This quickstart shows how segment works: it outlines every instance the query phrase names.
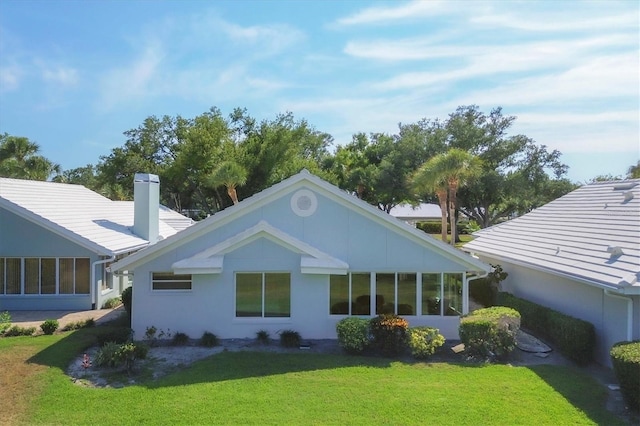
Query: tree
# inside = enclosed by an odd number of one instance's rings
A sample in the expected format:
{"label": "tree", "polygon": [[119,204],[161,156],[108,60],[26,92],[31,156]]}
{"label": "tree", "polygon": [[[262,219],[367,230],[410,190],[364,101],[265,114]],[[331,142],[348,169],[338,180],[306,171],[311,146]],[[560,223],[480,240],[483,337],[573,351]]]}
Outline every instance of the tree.
{"label": "tree", "polygon": [[436,155],[426,162],[417,172],[414,181],[419,185],[423,183],[425,189],[435,190],[439,200],[442,212],[442,221],[443,229],[442,231],[443,241],[446,241],[446,209],[444,200],[448,197],[448,202],[449,206],[448,210],[451,232],[451,244],[455,245],[457,237],[456,226],[457,191],[460,186],[465,184],[468,180],[473,178],[478,175],[481,169],[481,163],[478,158],[466,151],[458,148],[453,148],[444,153]]}
{"label": "tree", "polygon": [[45,181],[55,174],[59,174],[61,170],[59,165],[38,154],[40,148],[38,144],[25,137],[12,136],[4,132],[0,137],[0,176],[21,179]]}
{"label": "tree", "polygon": [[245,185],[247,178],[247,173],[246,169],[234,161],[228,160],[229,161],[224,161],[215,169],[213,171],[208,179],[211,186],[216,187],[222,185],[226,187],[228,195],[232,200],[234,204],[238,204],[238,199],[236,189],[237,186]]}
{"label": "tree", "polygon": [[635,179],[640,178],[640,161],[639,159],[636,165],[632,165],[628,168],[627,173],[627,179]]}
{"label": "tree", "polygon": [[493,109],[488,116],[480,111],[476,105],[459,107],[449,118],[446,123],[447,135],[447,146],[465,150],[479,157],[483,164],[481,175],[460,190],[458,197],[459,211],[485,228],[505,218],[525,213],[548,202],[575,188],[564,178],[569,167],[560,161],[561,154],[558,150],[548,151],[546,145],[538,145],[532,139],[522,135],[506,136],[516,118],[511,116],[503,116],[501,108]]}
{"label": "tree", "polygon": [[327,170],[335,176],[338,186],[388,213],[395,206],[403,202],[416,202],[416,198],[409,185],[409,179],[414,170],[424,161],[425,153],[424,144],[417,138],[396,136],[379,133],[375,133],[368,136],[363,133],[356,133],[350,144],[338,147],[332,161],[325,163]]}
{"label": "tree", "polygon": [[97,181],[96,172],[96,168],[91,164],[87,164],[86,166],[63,171],[62,173],[55,176],[52,180],[59,183],[78,184],[95,191],[100,192]]}
{"label": "tree", "polygon": [[416,192],[423,194],[435,193],[438,200],[441,212],[441,237],[442,241],[447,242],[447,202],[448,184],[444,176],[439,173],[433,161],[426,161],[414,174],[412,178],[412,185]]}

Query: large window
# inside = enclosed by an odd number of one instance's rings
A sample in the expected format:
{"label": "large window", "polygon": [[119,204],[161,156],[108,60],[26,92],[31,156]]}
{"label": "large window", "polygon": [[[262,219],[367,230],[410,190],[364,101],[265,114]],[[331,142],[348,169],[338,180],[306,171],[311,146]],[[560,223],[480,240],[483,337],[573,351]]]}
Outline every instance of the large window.
{"label": "large window", "polygon": [[192,290],[192,276],[189,274],[175,274],[171,272],[152,272],[152,290]]}
{"label": "large window", "polygon": [[290,317],[290,273],[236,273],[236,317]]}
{"label": "large window", "polygon": [[0,258],[0,294],[54,295],[59,294],[89,294],[90,268],[89,258]]}
{"label": "large window", "polygon": [[[421,273],[405,273],[375,273],[375,288],[374,314],[421,315],[462,315],[462,295],[463,273]],[[348,275],[331,275],[329,287],[330,293],[330,315],[371,315],[372,300],[371,291],[371,273],[353,273]]]}

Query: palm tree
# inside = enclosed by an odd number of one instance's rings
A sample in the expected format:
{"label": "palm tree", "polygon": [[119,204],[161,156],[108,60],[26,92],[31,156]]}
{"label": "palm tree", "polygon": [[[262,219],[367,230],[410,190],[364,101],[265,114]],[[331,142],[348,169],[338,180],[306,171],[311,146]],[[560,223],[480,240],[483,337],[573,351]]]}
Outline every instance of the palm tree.
{"label": "palm tree", "polygon": [[[440,201],[441,210],[443,211],[443,241],[446,241],[446,221],[444,218],[446,214],[446,202],[442,202],[445,197],[443,193],[447,193],[449,204],[449,217],[451,232],[451,245],[455,245],[457,238],[456,219],[455,215],[457,202],[457,189],[468,180],[479,174],[481,170],[481,163],[479,158],[466,151],[457,148],[453,148],[448,151],[434,156],[418,169],[414,177],[414,181],[418,184],[419,189],[436,192]],[[420,183],[426,184],[426,186],[420,187]]]}
{"label": "palm tree", "polygon": [[428,162],[424,164],[416,171],[411,179],[411,185],[420,193],[435,193],[438,199],[441,211],[441,238],[445,243],[447,240],[447,181],[441,177],[437,171],[433,169],[433,162]]}
{"label": "palm tree", "polygon": [[211,186],[216,187],[223,185],[226,187],[228,193],[234,204],[238,204],[238,200],[237,196],[236,187],[241,186],[245,184],[248,176],[247,170],[235,161],[224,161],[211,173],[208,179]]}
{"label": "palm tree", "polygon": [[6,133],[0,136],[0,176],[23,179],[38,180],[46,180],[53,174],[59,174],[61,170],[59,165],[54,163],[42,156],[37,154],[40,148],[38,144],[25,137],[10,136]]}

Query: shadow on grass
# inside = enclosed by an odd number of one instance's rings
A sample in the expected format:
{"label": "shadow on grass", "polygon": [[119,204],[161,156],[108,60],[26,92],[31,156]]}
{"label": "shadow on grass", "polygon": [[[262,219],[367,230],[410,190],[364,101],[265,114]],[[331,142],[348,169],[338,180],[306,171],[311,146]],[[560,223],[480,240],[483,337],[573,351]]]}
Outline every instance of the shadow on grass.
{"label": "shadow on grass", "polygon": [[[373,356],[359,356],[336,354],[312,353],[289,353],[246,351],[225,351],[193,363],[189,367],[155,380],[142,380],[137,385],[152,389],[181,386],[203,383],[211,383],[286,374],[357,367],[382,369],[390,367],[393,363],[416,364],[421,362],[404,359],[400,360]],[[606,389],[598,382],[576,368],[550,365],[533,365],[519,368],[528,368],[570,403],[597,424],[612,424],[612,415],[606,409]],[[29,362],[58,368],[65,371],[69,364],[81,353],[98,342],[100,338],[121,328],[106,325],[93,328],[77,330],[68,334],[30,358]],[[460,358],[440,354],[427,361],[434,368],[440,363],[466,368],[484,368],[487,364],[459,362]],[[618,424],[626,424],[621,419]]]}
{"label": "shadow on grass", "polygon": [[[535,365],[527,367],[556,391],[564,397],[570,404],[584,412],[594,423],[612,425],[611,413],[606,410],[607,390],[593,378],[580,371],[577,367],[572,367],[548,365]],[[620,418],[618,424],[623,425],[627,423]]]}
{"label": "shadow on grass", "polygon": [[83,328],[73,331],[65,332],[65,336],[28,359],[28,362],[46,366],[59,368],[64,371],[75,358],[84,351],[99,342],[104,340],[106,336],[122,334],[124,328],[120,319],[94,327]]}

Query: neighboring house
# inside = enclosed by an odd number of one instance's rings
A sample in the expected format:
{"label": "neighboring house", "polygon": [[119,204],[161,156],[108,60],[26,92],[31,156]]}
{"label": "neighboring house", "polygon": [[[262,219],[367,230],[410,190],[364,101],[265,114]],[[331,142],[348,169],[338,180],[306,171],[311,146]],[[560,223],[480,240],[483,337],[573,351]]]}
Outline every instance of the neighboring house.
{"label": "neighboring house", "polygon": [[0,178],[0,310],[85,310],[101,308],[105,300],[118,296],[130,284],[126,277],[115,277],[106,271],[106,267],[112,262],[171,235],[194,223],[189,219],[158,204],[158,178],[154,175],[138,174],[134,184],[135,202],[112,201],[80,185]]}
{"label": "neighboring house", "polygon": [[521,217],[477,232],[474,240],[466,244],[463,249],[492,264],[500,264],[509,275],[502,285],[502,289],[523,298],[590,322],[595,326],[597,337],[596,359],[602,364],[609,364],[609,350],[614,343],[625,340],[640,339],[640,179],[598,183],[584,186]]}
{"label": "neighboring house", "polygon": [[207,330],[222,338],[254,338],[258,330],[266,330],[274,337],[278,331],[292,329],[309,339],[336,338],[335,323],[350,315],[373,316],[379,313],[397,313],[408,319],[411,325],[437,326],[447,338],[458,338],[459,314],[468,311],[468,281],[489,272],[490,266],[419,231],[304,170],[299,173],[160,242],[113,264],[110,269],[117,273],[128,271],[133,274],[132,326],[136,336],[144,336],[147,327],[185,333],[195,339]]}
{"label": "neighboring house", "polygon": [[389,214],[396,218],[404,221],[415,227],[419,222],[432,221],[434,220],[441,221],[442,213],[439,205],[430,203],[422,203],[414,207],[409,204],[400,204],[392,208]]}

